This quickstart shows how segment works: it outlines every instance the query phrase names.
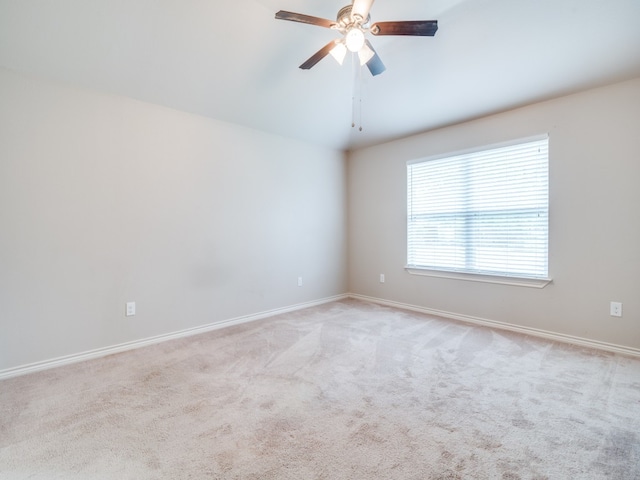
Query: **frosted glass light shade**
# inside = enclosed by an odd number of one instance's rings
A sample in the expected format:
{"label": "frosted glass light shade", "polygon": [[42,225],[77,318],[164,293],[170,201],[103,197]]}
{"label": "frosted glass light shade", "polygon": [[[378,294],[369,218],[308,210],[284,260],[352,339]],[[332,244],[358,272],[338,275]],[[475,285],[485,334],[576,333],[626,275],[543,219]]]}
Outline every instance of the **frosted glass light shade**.
{"label": "frosted glass light shade", "polygon": [[365,40],[363,31],[358,28],[353,28],[348,31],[345,37],[346,46],[348,50],[354,53],[360,51],[364,44]]}
{"label": "frosted glass light shade", "polygon": [[373,50],[365,43],[362,48],[358,51],[358,55],[360,63],[361,66],[365,65],[374,55],[375,54]]}
{"label": "frosted glass light shade", "polygon": [[330,52],[330,53],[339,64],[342,65],[344,61],[347,52],[347,48],[344,43],[341,41],[336,43],[336,44]]}

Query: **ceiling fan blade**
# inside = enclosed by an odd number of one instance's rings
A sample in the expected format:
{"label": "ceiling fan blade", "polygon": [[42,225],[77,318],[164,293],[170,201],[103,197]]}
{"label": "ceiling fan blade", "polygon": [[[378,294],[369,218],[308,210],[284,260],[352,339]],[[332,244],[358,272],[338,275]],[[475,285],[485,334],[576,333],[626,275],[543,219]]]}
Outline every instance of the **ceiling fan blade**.
{"label": "ceiling fan blade", "polygon": [[374,1],[375,0],[353,0],[352,9],[351,13],[352,17],[355,15],[359,15],[364,22],[368,18],[369,12]]}
{"label": "ceiling fan blade", "polygon": [[336,44],[336,40],[333,40],[326,45],[312,56],[299,67],[301,69],[307,70],[312,68],[314,66],[321,60],[329,54]]}
{"label": "ceiling fan blade", "polygon": [[323,27],[327,28],[331,28],[336,25],[336,22],[327,19],[301,14],[282,10],[275,13],[275,18],[278,19],[296,22],[309,24]]}
{"label": "ceiling fan blade", "polygon": [[366,64],[372,76],[378,75],[384,72],[386,68],[375,50],[370,42],[366,39],[366,45],[370,48],[373,53],[372,57]]}
{"label": "ceiling fan blade", "polygon": [[435,20],[426,20],[424,21],[400,21],[378,22],[371,26],[370,30],[373,35],[397,35],[420,36],[434,36],[438,28],[438,22]]}

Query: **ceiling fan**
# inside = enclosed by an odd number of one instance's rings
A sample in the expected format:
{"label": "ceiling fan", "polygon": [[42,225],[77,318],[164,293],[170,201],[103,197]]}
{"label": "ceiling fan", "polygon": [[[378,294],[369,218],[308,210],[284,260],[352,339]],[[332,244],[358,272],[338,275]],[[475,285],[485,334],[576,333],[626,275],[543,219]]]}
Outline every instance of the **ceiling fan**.
{"label": "ceiling fan", "polygon": [[417,21],[396,21],[378,22],[370,25],[370,10],[374,0],[353,0],[351,5],[346,6],[339,10],[336,21],[282,10],[276,13],[275,18],[277,19],[309,24],[336,30],[342,34],[342,38],[331,41],[298,67],[307,70],[314,66],[330,53],[341,65],[348,51],[358,54],[360,65],[366,65],[373,76],[383,73],[386,68],[369,41],[364,35],[369,32],[375,36],[388,35],[421,36],[434,36],[438,28],[437,20]]}

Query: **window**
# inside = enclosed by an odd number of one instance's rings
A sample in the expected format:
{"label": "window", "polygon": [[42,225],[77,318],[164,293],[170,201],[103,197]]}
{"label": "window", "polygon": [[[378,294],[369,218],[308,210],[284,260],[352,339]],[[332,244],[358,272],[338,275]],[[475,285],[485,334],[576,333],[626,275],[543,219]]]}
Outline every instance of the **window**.
{"label": "window", "polygon": [[521,143],[451,156],[408,163],[408,269],[425,269],[472,274],[544,279],[548,276],[548,137]]}

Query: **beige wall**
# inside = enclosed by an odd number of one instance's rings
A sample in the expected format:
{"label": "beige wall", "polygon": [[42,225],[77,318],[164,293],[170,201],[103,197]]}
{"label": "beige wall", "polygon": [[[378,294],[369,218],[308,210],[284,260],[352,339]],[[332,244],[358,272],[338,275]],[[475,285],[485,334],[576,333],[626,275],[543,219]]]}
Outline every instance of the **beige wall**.
{"label": "beige wall", "polygon": [[[0,370],[204,325],[223,320],[330,297],[346,292],[346,173],[343,154],[251,130],[123,98],[75,90],[0,69]],[[137,316],[124,317],[125,301],[137,302]],[[304,286],[297,287],[297,276],[303,276]]]}
{"label": "beige wall", "polygon": [[[459,315],[529,327],[639,349],[640,345],[640,78],[633,81],[596,89],[351,153],[348,160],[349,224],[349,286],[351,292]],[[554,283],[541,290],[530,288],[409,275],[404,269],[406,261],[406,161],[521,138],[548,132],[550,140],[550,271]],[[609,317],[609,301],[623,301],[623,318]],[[379,273],[386,274],[386,284],[379,283]]]}
{"label": "beige wall", "polygon": [[[343,154],[290,140],[132,100],[73,89],[0,69],[0,370],[155,336],[350,292],[442,311],[551,331],[640,349],[640,80],[613,85],[351,153],[345,170]],[[550,137],[551,210],[550,269],[554,282],[543,290],[409,275],[404,269],[406,250],[406,161],[548,132]],[[610,300],[624,303],[624,316],[620,320],[609,316]],[[128,318],[124,316],[125,301],[137,301],[138,315]],[[302,289],[295,283],[300,274],[305,279]],[[386,284],[378,283],[379,273],[386,274]]]}

